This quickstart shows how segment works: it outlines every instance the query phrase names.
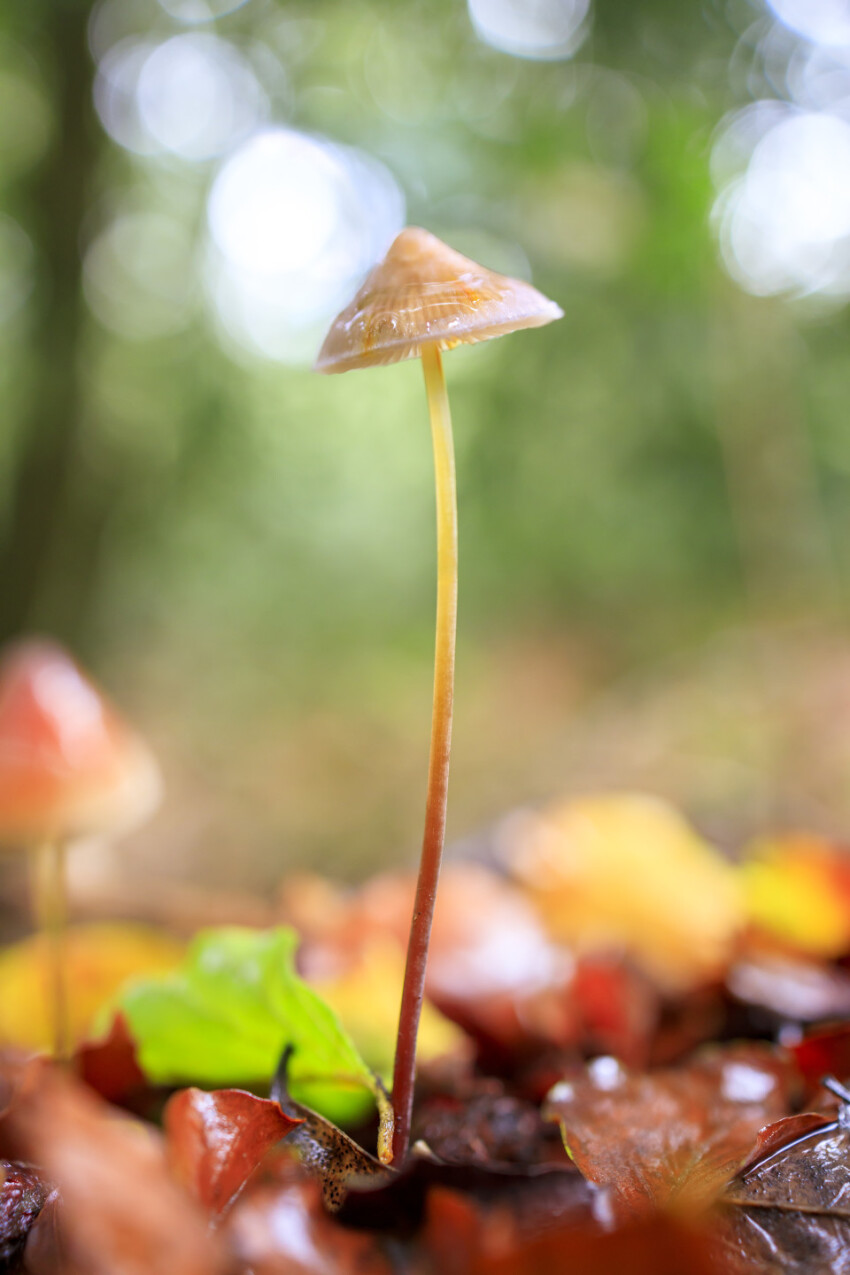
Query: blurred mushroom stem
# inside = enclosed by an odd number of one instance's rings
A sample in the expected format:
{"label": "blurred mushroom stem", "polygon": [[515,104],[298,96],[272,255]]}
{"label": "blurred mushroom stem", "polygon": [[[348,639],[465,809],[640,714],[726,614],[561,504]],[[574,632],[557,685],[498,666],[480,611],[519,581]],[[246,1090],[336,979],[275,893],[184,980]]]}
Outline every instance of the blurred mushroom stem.
{"label": "blurred mushroom stem", "polygon": [[458,576],[456,481],[450,410],[439,349],[435,344],[423,346],[422,357],[431,424],[435,466],[437,523],[437,566],[438,572],[435,668],[430,752],[423,845],[404,978],[393,1080],[394,1131],[393,1136],[393,1159],[400,1164],[405,1160],[409,1145],[415,1074],[416,1041],[423,996],[428,949],[444,842],[453,712]]}
{"label": "blurred mushroom stem", "polygon": [[34,847],[30,854],[32,889],[32,902],[35,923],[44,945],[48,1008],[54,1057],[61,1062],[68,1062],[71,1056],[71,1048],[66,971],[67,906],[65,863],[65,842],[59,839],[45,841]]}

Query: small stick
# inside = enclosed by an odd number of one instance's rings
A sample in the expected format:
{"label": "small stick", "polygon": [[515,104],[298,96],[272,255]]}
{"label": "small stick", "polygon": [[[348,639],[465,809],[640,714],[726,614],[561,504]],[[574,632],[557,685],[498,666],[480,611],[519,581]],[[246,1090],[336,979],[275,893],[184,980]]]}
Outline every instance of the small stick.
{"label": "small stick", "polygon": [[69,1062],[71,1055],[71,1046],[66,974],[67,946],[67,900],[65,890],[65,845],[61,839],[46,841],[35,847],[31,857],[33,909],[36,926],[46,950],[48,998],[48,1015],[50,1023],[53,1055],[59,1062]]}

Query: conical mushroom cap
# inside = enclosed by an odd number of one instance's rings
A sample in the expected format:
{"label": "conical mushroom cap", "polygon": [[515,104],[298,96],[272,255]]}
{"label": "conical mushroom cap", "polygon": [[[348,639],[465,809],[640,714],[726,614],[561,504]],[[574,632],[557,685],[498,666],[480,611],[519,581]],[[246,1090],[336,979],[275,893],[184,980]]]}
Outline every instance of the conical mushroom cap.
{"label": "conical mushroom cap", "polygon": [[403,230],[393,242],[383,262],[374,268],[349,306],[340,313],[332,325],[315,364],[315,370],[330,373],[399,361],[419,355],[426,344],[447,350],[461,343],[485,340],[523,328],[540,326],[563,316],[560,307],[527,283],[489,271],[457,252],[423,229],[413,227]]}
{"label": "conical mushroom cap", "polygon": [[60,647],[46,641],[29,641],[12,648],[0,663],[0,843],[26,843],[124,831],[141,821],[157,805],[160,792],[159,772],[151,753]]}

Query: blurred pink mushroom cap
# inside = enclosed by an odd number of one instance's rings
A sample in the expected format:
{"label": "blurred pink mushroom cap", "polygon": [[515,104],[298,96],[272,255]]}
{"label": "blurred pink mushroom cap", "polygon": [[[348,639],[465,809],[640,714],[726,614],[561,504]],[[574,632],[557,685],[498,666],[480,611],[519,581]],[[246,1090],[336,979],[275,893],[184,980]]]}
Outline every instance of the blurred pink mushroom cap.
{"label": "blurred pink mushroom cap", "polygon": [[0,662],[0,842],[10,844],[127,832],[146,818],[158,805],[162,786],[158,767],[150,750],[59,646],[46,640],[26,640],[8,649]]}

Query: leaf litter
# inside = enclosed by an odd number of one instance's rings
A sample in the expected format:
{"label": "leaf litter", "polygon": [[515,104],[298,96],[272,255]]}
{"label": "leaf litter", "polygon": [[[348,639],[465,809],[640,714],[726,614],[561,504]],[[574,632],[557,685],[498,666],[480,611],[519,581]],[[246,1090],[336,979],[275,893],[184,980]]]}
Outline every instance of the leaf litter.
{"label": "leaf litter", "polygon": [[[665,806],[611,795],[550,811],[531,835],[527,824],[495,863],[449,865],[436,915],[428,997],[442,1016],[420,1061],[413,1153],[405,1165],[386,1165],[374,1151],[387,1143],[387,1104],[373,1059],[384,1071],[392,1050],[390,998],[381,984],[397,977],[411,883],[401,874],[387,875],[350,892],[316,878],[286,885],[276,928],[211,930],[197,936],[180,964],[164,973],[151,965],[99,1010],[69,1074],[12,1048],[1,1064],[0,1271],[127,1275],[168,1269],[170,1275],[389,1274],[490,1275],[531,1272],[850,1272],[850,1224],[846,1103],[820,1084],[827,1073],[850,1080],[848,977],[850,904],[841,850],[818,839],[774,837],[732,865]],[[798,881],[800,901],[830,891],[829,940],[818,940],[814,920],[790,912]],[[640,890],[624,888],[637,863],[645,869]],[[19,986],[30,976],[15,955]]]}

